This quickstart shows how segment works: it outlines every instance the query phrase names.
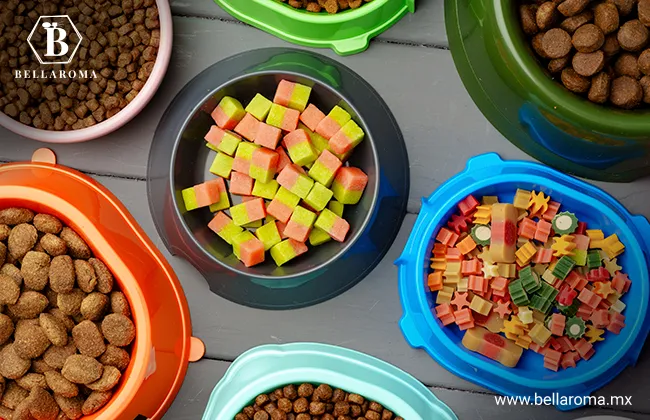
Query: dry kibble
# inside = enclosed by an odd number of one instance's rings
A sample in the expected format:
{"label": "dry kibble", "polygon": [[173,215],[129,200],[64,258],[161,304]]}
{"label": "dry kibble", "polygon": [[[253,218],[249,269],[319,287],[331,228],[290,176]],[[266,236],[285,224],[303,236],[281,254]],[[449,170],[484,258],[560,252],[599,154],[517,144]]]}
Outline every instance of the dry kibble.
{"label": "dry kibble", "polygon": [[564,19],[560,24],[560,28],[566,31],[570,34],[572,34],[581,26],[592,21],[594,18],[594,13],[590,10],[586,10],[581,13],[577,15]]}
{"label": "dry kibble", "polygon": [[17,379],[23,376],[29,369],[31,365],[31,362],[20,357],[15,350],[14,344],[8,344],[0,350],[0,375],[8,379]]}
{"label": "dry kibble", "polygon": [[622,53],[618,58],[614,64],[614,73],[618,76],[629,76],[635,79],[639,79],[641,76],[641,72],[638,65],[638,61],[636,56],[630,53]]}
{"label": "dry kibble", "polygon": [[14,279],[6,275],[0,274],[0,305],[11,305],[15,304],[20,296],[20,287],[15,283]]}
{"label": "dry kibble", "polygon": [[43,236],[39,242],[44,251],[48,253],[52,257],[62,256],[67,253],[67,248],[66,243],[62,239],[55,235],[47,233]]}
{"label": "dry kibble", "polygon": [[3,406],[9,409],[14,410],[29,396],[29,391],[24,389],[11,380],[6,386],[5,392],[2,396],[1,402]]}
{"label": "dry kibble", "polygon": [[15,340],[13,345],[15,353],[20,357],[27,360],[34,359],[40,357],[47,349],[51,343],[43,330],[40,326],[29,321],[20,321],[16,326],[14,334]]}
{"label": "dry kibble", "polygon": [[311,397],[314,391],[314,386],[308,383],[303,383],[305,384],[301,384],[298,388],[298,396],[306,398]]}
{"label": "dry kibble", "polygon": [[7,315],[0,313],[0,346],[6,343],[9,338],[13,335],[14,329],[14,324],[12,320]]}
{"label": "dry kibble", "polygon": [[58,370],[62,369],[67,359],[72,355],[76,354],[77,350],[75,345],[70,339],[69,342],[66,346],[60,347],[52,346],[44,353],[43,357],[43,361],[49,366],[54,369]]}
{"label": "dry kibble", "polygon": [[599,3],[594,8],[594,24],[600,28],[603,33],[607,35],[616,31],[619,27],[619,15],[618,10],[614,4],[610,3]]}
{"label": "dry kibble", "polygon": [[546,30],[550,28],[554,24],[558,17],[558,14],[556,8],[556,4],[552,1],[548,1],[541,4],[537,10],[535,17],[537,26],[541,30]]}
{"label": "dry kibble", "polygon": [[642,73],[646,75],[650,75],[650,49],[645,49],[639,56],[637,62],[638,67],[641,71]]}
{"label": "dry kibble", "polygon": [[127,351],[121,348],[108,344],[105,353],[98,360],[105,366],[113,366],[117,368],[121,371],[125,371],[130,363],[130,357]]}
{"label": "dry kibble", "polygon": [[14,260],[21,260],[34,246],[38,238],[37,230],[31,224],[23,223],[14,227],[11,232],[8,239],[8,249],[9,253]]}
{"label": "dry kibble", "polygon": [[37,214],[33,220],[34,227],[39,231],[44,233],[48,233],[52,234],[57,235],[62,231],[63,226],[60,220],[53,216],[45,214]]}
{"label": "dry kibble", "polygon": [[605,57],[603,52],[599,50],[591,53],[583,53],[579,52],[575,54],[572,60],[572,64],[573,68],[579,75],[589,77],[594,75],[603,69],[605,61]]}
{"label": "dry kibble", "polygon": [[55,394],[54,397],[61,410],[69,419],[74,420],[81,418],[83,415],[82,408],[84,400],[78,397],[71,398],[67,398],[60,395]]}
{"label": "dry kibble", "polygon": [[29,409],[31,416],[37,420],[56,420],[58,414],[60,409],[56,402],[50,393],[44,389],[39,387],[37,387],[32,389],[28,398],[29,400]]}
{"label": "dry kibble", "polygon": [[132,321],[126,316],[119,314],[108,314],[102,322],[102,331],[104,336],[109,343],[119,347],[128,346],[135,338],[135,327]]}
{"label": "dry kibble", "polygon": [[11,228],[6,224],[0,224],[0,241],[4,241],[8,238],[11,231]]}
{"label": "dry kibble", "polygon": [[28,373],[22,377],[17,379],[16,382],[20,387],[29,391],[33,388],[38,387],[45,389],[49,388],[44,375],[45,374],[33,373]]}
{"label": "dry kibble", "polygon": [[68,227],[64,227],[61,232],[60,236],[65,242],[69,250],[70,255],[74,258],[79,259],[88,259],[91,257],[91,253],[90,249],[86,243],[78,234]]}
{"label": "dry kibble", "polygon": [[[53,315],[65,328],[67,332],[71,332],[75,324],[73,319],[69,316],[64,313],[61,309],[57,307],[58,308],[53,308],[49,310],[49,314]],[[57,296],[57,302],[58,300],[58,294]]]}
{"label": "dry kibble", "polygon": [[97,281],[97,290],[102,293],[106,294],[110,294],[113,289],[114,285],[114,279],[112,274],[103,262],[95,258],[90,258],[88,261],[93,268],[96,275]]}
{"label": "dry kibble", "polygon": [[58,347],[66,346],[68,342],[68,334],[65,326],[58,318],[51,314],[47,313],[41,313],[39,317],[39,322],[40,326],[51,343],[55,346],[60,346]]}
{"label": "dry kibble", "polygon": [[60,373],[57,371],[48,371],[43,375],[45,379],[47,386],[56,394],[67,398],[71,398],[76,397],[79,393],[79,389],[76,384],[73,383],[67,379]]}
{"label": "dry kibble", "polygon": [[26,291],[21,294],[16,304],[7,306],[8,315],[12,316],[18,319],[33,319],[38,317],[45,309],[49,303],[46,296],[36,291]]}
{"label": "dry kibble", "polygon": [[75,260],[74,263],[75,270],[77,283],[79,287],[82,291],[86,293],[90,293],[94,291],[97,284],[97,277],[94,270],[92,266],[88,261],[84,260]]}
{"label": "dry kibble", "polygon": [[616,34],[611,34],[606,36],[602,49],[606,56],[608,58],[612,57],[616,55],[620,52],[620,45],[617,38]]}
{"label": "dry kibble", "polygon": [[[650,104],[650,76],[643,76],[639,81],[643,91],[643,102],[647,104]],[[0,337],[0,344],[1,342],[1,335]]]}
{"label": "dry kibble", "polygon": [[558,11],[564,15],[568,17],[573,16],[583,11],[589,3],[590,0],[565,0],[558,5]]}
{"label": "dry kibble", "polygon": [[649,35],[648,28],[636,19],[625,22],[621,27],[618,32],[617,38],[620,45],[624,50],[634,52],[642,50],[647,44]]}
{"label": "dry kibble", "polygon": [[533,49],[536,53],[538,55],[543,58],[549,58],[546,54],[543,48],[543,41],[542,43],[545,33],[543,32],[535,35],[532,39],[531,44]]}
{"label": "dry kibble", "polygon": [[106,346],[104,342],[104,338],[98,327],[91,321],[85,320],[75,326],[72,331],[72,336],[75,344],[80,353],[87,356],[95,358],[101,356],[106,350]]}
{"label": "dry kibble", "polygon": [[64,377],[70,381],[77,384],[89,384],[99,379],[103,372],[103,365],[91,357],[76,354],[67,358],[61,372]]}
{"label": "dry kibble", "polygon": [[333,391],[331,387],[329,385],[325,384],[320,384],[315,390],[313,394],[314,399],[318,401],[327,401],[331,399]]}
{"label": "dry kibble", "polygon": [[639,0],[637,8],[639,20],[646,26],[650,26],[650,1],[648,0]]}
{"label": "dry kibble", "polygon": [[528,35],[532,35],[536,34],[539,30],[536,21],[536,16],[537,6],[530,4],[520,5],[520,13],[523,31]]}
{"label": "dry kibble", "polygon": [[73,291],[76,279],[74,263],[70,256],[66,255],[61,255],[53,258],[50,265],[49,272],[50,286],[52,290],[58,293],[69,293]]}
{"label": "dry kibble", "polygon": [[[94,292],[85,297],[81,305],[80,311],[83,318],[92,321],[99,321],[103,317],[107,310],[109,305],[109,299],[105,294]],[[128,310],[128,303],[125,299],[124,303]],[[126,316],[130,316],[130,310],[129,313],[123,314]],[[113,292],[117,294],[122,292]]]}
{"label": "dry kibble", "polygon": [[641,102],[643,98],[643,90],[640,83],[636,80],[628,76],[622,76],[613,80],[612,82],[610,94],[610,100],[615,106],[626,109],[631,109],[638,106]]}
{"label": "dry kibble", "polygon": [[121,377],[121,371],[115,367],[111,366],[105,366],[103,372],[102,377],[96,381],[91,383],[86,386],[93,391],[103,392],[108,391],[114,388],[118,383]]}
{"label": "dry kibble", "polygon": [[565,31],[559,28],[553,28],[545,33],[542,39],[542,48],[548,58],[560,58],[566,56],[570,52],[572,44],[571,43],[571,36]]}
{"label": "dry kibble", "polygon": [[42,252],[28,251],[22,260],[21,273],[25,286],[31,290],[42,291],[47,286],[49,278],[50,258],[46,253]]}
{"label": "dry kibble", "polygon": [[637,0],[607,0],[607,2],[615,4],[621,16],[626,16],[630,14],[634,9],[635,4],[636,6]]}
{"label": "dry kibble", "polygon": [[57,300],[58,308],[65,314],[71,316],[76,316],[81,315],[80,308],[81,310],[81,304],[86,295],[82,290],[78,289],[73,289],[73,291],[69,293],[59,293]]}
{"label": "dry kibble", "polygon": [[602,47],[605,39],[603,32],[601,31],[599,27],[593,24],[585,24],[576,30],[572,38],[572,43],[576,50],[583,53],[590,53],[595,51]]}
{"label": "dry kibble", "polygon": [[562,71],[561,76],[562,82],[566,88],[573,92],[580,93],[587,92],[590,86],[590,79],[580,75],[572,68],[567,68]]}
{"label": "dry kibble", "polygon": [[20,208],[8,208],[0,210],[0,224],[5,224],[11,226],[21,224],[28,223],[32,221],[34,217],[34,213],[28,209]]}

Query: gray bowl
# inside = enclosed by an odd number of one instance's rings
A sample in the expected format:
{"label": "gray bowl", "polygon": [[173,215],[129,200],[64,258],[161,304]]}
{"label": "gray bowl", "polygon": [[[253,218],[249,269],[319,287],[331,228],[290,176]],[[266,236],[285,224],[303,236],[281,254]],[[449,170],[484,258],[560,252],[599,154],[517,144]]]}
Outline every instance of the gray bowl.
{"label": "gray bowl", "polygon": [[[210,67],[190,82],[177,96],[163,117],[156,132],[150,155],[148,174],[148,190],[151,210],[159,232],[170,252],[182,255],[202,272],[214,292],[238,303],[256,307],[282,309],[311,305],[335,296],[360,281],[383,257],[396,236],[404,216],[408,197],[408,160],[402,137],[397,125],[385,104],[373,89],[355,73],[333,60],[309,52],[289,49],[265,49],[245,53],[225,60]],[[284,78],[313,87],[311,101],[324,111],[338,105],[348,111],[367,134],[365,139],[354,151],[347,164],[361,168],[370,177],[360,204],[345,207],[344,217],[350,224],[351,230],[344,244],[334,241],[315,247],[310,247],[309,252],[278,268],[267,254],[267,261],[254,267],[246,267],[233,255],[231,246],[208,229],[207,225],[213,216],[207,208],[186,212],[180,192],[184,189],[214,178],[208,170],[215,154],[205,147],[204,135],[213,123],[210,112],[225,95],[237,98],[245,104],[258,92],[272,99],[278,82]],[[238,196],[231,196],[234,205],[239,202]]]}

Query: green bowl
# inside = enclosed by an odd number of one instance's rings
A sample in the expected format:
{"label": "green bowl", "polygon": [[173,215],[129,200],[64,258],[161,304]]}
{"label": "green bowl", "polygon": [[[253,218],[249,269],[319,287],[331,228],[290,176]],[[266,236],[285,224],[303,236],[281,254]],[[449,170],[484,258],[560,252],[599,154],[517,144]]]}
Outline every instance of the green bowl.
{"label": "green bowl", "polygon": [[299,10],[276,0],[215,0],[217,4],[234,17],[258,28],[295,44],[312,47],[331,48],[339,55],[349,55],[358,53],[367,49],[371,38],[375,37],[389,28],[403,17],[406,13],[415,11],[415,0],[374,0],[356,9],[352,9],[331,15],[325,12],[315,13]]}
{"label": "green bowl", "polygon": [[477,105],[492,124],[509,140],[531,156],[558,169],[580,176],[600,180],[626,182],[650,174],[650,110],[625,111],[595,104],[570,92],[550,77],[534,58],[521,29],[515,0],[445,0],[445,21],[452,54],[463,83]]}

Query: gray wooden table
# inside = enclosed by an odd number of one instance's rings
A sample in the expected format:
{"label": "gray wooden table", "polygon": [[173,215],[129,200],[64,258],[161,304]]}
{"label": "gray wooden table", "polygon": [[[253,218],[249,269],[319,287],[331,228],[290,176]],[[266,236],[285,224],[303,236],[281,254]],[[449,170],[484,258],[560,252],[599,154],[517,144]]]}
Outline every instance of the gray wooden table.
{"label": "gray wooden table", "polygon": [[[420,208],[420,199],[463,168],[467,159],[476,154],[493,151],[508,159],[530,159],[500,135],[481,114],[466,92],[454,68],[444,29],[443,0],[418,0],[416,14],[407,17],[372,43],[369,50],[359,55],[338,59],[367,79],[380,93],[394,112],[405,137],[411,164],[411,193],[407,216],[392,248],[379,266],[363,281],[345,294],[320,305],[294,311],[268,312],[238,306],[209,292],[207,285],[197,271],[183,260],[170,256],[157,235],[147,204],[145,178],[148,152],[157,123],[173,97],[191,78],[210,65],[233,54],[256,48],[288,45],[282,41],[234,20],[209,0],[172,0],[175,33],[173,55],[169,71],[157,95],[140,116],[118,131],[98,140],[83,144],[52,147],[61,163],[84,171],[103,183],[121,199],[168,258],[182,282],[191,309],[194,333],[207,344],[206,358],[190,367],[182,389],[165,419],[196,419],[201,417],[212,389],[235,358],[247,349],[261,344],[312,341],[341,345],[379,357],[413,374],[454,410],[460,419],[572,419],[588,415],[620,415],[631,418],[650,419],[650,352],[646,347],[637,366],[626,370],[597,394],[604,395],[632,395],[633,406],[618,408],[591,408],[562,413],[550,407],[497,407],[492,392],[456,377],[437,364],[423,352],[410,348],[403,338],[397,324],[401,311],[397,288],[397,271],[392,263],[402,250]],[[625,185],[597,183],[634,212],[650,217],[650,178]],[[0,162],[28,160],[33,150],[44,145],[0,129]],[[324,54],[337,58],[331,51],[321,50]],[[400,84],[392,83],[403,74]]]}

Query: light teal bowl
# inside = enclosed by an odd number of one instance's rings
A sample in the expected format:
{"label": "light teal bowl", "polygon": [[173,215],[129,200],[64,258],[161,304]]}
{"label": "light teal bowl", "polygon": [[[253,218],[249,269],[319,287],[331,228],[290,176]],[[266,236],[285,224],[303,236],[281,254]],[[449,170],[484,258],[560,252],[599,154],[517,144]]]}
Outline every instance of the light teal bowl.
{"label": "light teal bowl", "polygon": [[412,376],[390,364],[362,353],[335,346],[313,343],[294,343],[282,345],[265,345],[251,349],[235,360],[213,391],[202,420],[231,420],[259,394],[266,393],[288,384],[311,383],[326,383],[349,392],[360,394],[378,402],[397,415],[409,420],[457,420],[455,414],[423,385]]}

